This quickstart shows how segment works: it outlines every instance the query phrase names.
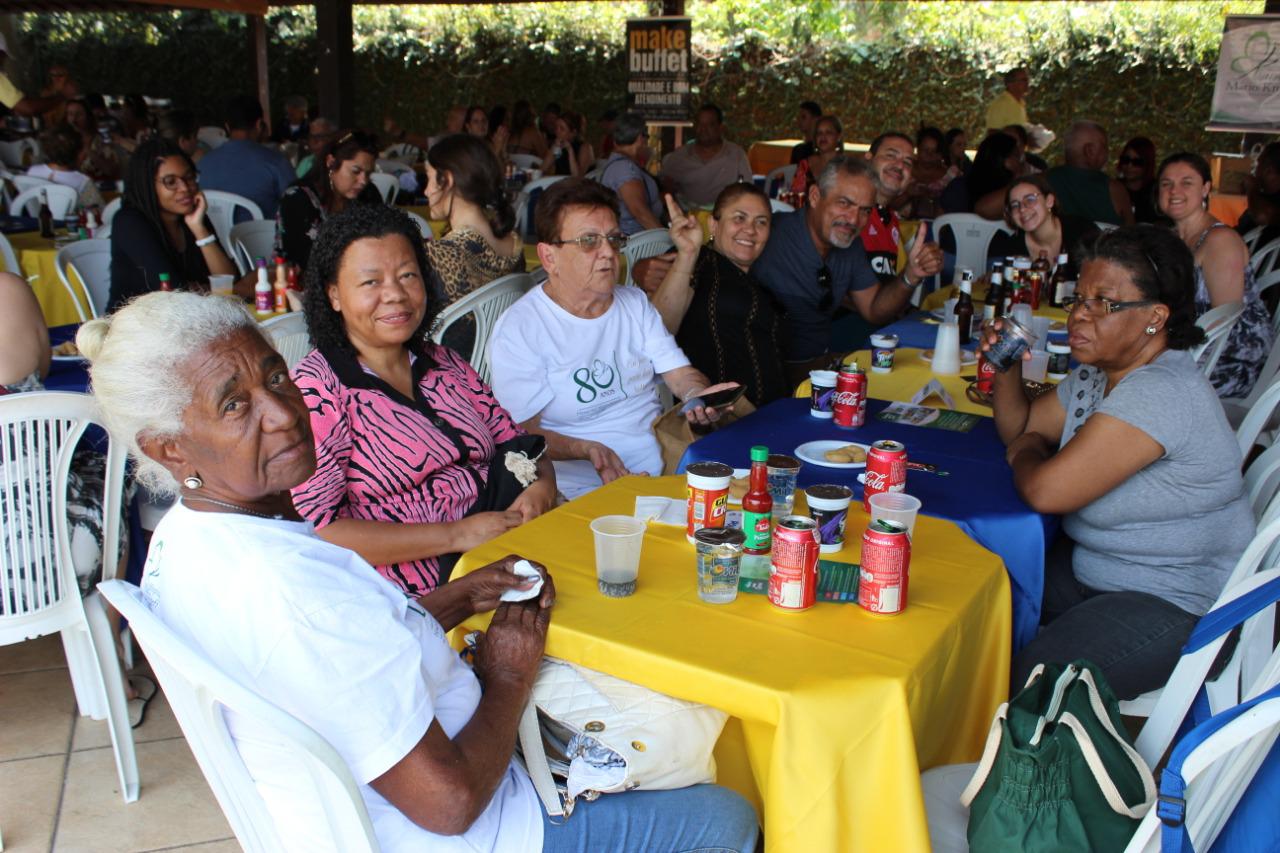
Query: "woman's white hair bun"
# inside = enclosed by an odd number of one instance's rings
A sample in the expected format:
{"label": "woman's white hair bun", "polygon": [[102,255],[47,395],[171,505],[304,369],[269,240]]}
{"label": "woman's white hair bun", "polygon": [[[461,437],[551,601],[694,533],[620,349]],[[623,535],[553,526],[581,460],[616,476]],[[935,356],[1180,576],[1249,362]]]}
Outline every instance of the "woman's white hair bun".
{"label": "woman's white hair bun", "polygon": [[91,362],[96,361],[101,353],[111,326],[111,318],[95,318],[82,325],[76,336],[76,345],[81,354]]}

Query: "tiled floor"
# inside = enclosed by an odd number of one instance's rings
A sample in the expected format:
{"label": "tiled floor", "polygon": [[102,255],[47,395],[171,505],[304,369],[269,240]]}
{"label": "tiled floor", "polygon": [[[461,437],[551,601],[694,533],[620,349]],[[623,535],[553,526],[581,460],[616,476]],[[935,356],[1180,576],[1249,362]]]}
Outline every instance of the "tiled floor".
{"label": "tiled floor", "polygon": [[152,699],[143,725],[134,731],[141,786],[139,800],[126,805],[120,795],[107,723],[79,717],[60,639],[55,635],[0,648],[0,832],[6,853],[34,853],[53,850],[62,853],[133,853],[137,851],[179,850],[194,853],[232,853],[240,849],[190,751],[162,693]]}

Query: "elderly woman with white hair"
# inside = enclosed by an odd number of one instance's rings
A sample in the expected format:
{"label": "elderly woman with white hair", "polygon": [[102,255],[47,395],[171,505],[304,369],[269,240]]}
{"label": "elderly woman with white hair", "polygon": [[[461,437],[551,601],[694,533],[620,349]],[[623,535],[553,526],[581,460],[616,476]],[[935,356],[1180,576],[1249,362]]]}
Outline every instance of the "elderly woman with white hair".
{"label": "elderly woman with white hair", "polygon": [[[541,594],[525,602],[498,604],[501,593],[531,585],[512,570],[512,556],[415,600],[405,596],[355,553],[320,539],[293,507],[290,489],[309,478],[317,462],[307,407],[286,366],[243,307],[222,297],[159,291],[139,298],[112,315],[85,323],[76,340],[91,365],[94,392],[110,430],[129,445],[142,483],[180,498],[154,532],[142,590],[159,618],[224,672],[321,733],[344,759],[358,784],[382,850],[506,851],[599,849],[602,838],[628,840],[614,849],[754,849],[756,830],[753,812],[739,797],[713,785],[668,792],[629,792],[581,804],[570,821],[553,826],[542,813],[527,773],[513,758],[517,724],[541,659],[556,590],[547,574]],[[332,849],[324,817],[299,762],[254,721],[227,710],[231,735],[289,850]],[[474,671],[462,663],[444,636],[473,613],[497,609],[478,649]]]}

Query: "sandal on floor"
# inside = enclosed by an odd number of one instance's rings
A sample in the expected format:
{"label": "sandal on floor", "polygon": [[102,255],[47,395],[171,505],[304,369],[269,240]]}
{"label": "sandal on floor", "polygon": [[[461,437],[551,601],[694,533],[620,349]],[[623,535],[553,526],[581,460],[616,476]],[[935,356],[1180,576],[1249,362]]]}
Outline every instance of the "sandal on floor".
{"label": "sandal on floor", "polygon": [[147,707],[158,691],[156,683],[149,677],[142,675],[130,675],[127,680],[137,695],[127,700],[128,715],[131,728],[136,729],[141,726],[145,718]]}

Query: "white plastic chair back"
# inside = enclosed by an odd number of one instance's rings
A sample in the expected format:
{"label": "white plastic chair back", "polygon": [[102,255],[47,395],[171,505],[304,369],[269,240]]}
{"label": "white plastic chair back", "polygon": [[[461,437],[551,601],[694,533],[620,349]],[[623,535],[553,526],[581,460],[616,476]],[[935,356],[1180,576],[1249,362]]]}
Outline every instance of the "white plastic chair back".
{"label": "white plastic chair back", "polygon": [[544,190],[559,180],[563,180],[567,176],[547,176],[528,182],[521,190],[513,204],[515,212],[515,222],[514,231],[527,241],[533,237],[532,231],[533,223],[532,219],[531,202]]}
{"label": "white plastic chair back", "polygon": [[254,261],[258,256],[270,260],[274,254],[276,231],[276,224],[274,220],[259,219],[237,223],[231,227],[230,240],[235,248],[233,258],[242,276],[254,268]]}
{"label": "white plastic chair back", "polygon": [[1280,377],[1275,377],[1255,400],[1237,430],[1237,439],[1243,459],[1247,457],[1261,433],[1271,420],[1280,402]]}
{"label": "white plastic chair back", "polygon": [[585,173],[584,178],[588,180],[599,181],[604,171],[604,165],[603,164],[593,167],[592,169]]}
{"label": "white plastic chair back", "polygon": [[295,311],[266,320],[261,324],[261,328],[268,333],[269,339],[273,346],[285,359],[287,366],[291,369],[314,349],[311,341],[303,312]]}
{"label": "white plastic chair back", "polygon": [[542,165],[543,159],[535,155],[515,153],[508,155],[508,159],[516,168],[526,171],[532,169],[540,169]]}
{"label": "white plastic chair back", "polygon": [[28,175],[17,174],[19,175],[12,175],[10,179],[19,192],[34,188],[38,189],[44,187],[48,187],[54,185],[53,181]]}
{"label": "white plastic chair back", "polygon": [[792,212],[795,208],[791,205],[773,198],[770,198],[770,205],[772,213],[787,212]]}
{"label": "white plastic chair back", "polygon": [[215,126],[203,126],[198,129],[197,134],[197,141],[212,150],[219,147],[227,141],[227,134],[224,128]]}
{"label": "white plastic chair back", "polygon": [[40,147],[34,138],[26,138],[13,141],[0,141],[0,159],[5,165],[23,170],[40,159]]}
{"label": "white plastic chair back", "polygon": [[[1193,848],[1199,850],[1218,849],[1214,844],[1280,735],[1280,698],[1273,697],[1259,703],[1229,722],[1190,752],[1182,766],[1182,776],[1187,785],[1184,798],[1186,804],[1185,823]],[[1125,853],[1161,853],[1162,823],[1156,809],[1152,808],[1144,817],[1125,849]]]}
{"label": "white plastic chair back", "polygon": [[413,173],[414,171],[412,167],[401,160],[388,158],[378,158],[375,163],[376,173],[382,173],[396,176],[399,180],[399,176],[405,173]]}
{"label": "white plastic chair back", "polygon": [[626,273],[623,285],[629,286],[634,285],[633,270],[637,261],[661,255],[674,250],[675,246],[667,229],[657,228],[643,231],[631,236],[626,246],[622,249],[622,253],[626,260]]}
{"label": "white plastic chair back", "polygon": [[235,212],[238,208],[246,210],[252,220],[260,220],[264,218],[261,208],[253,201],[235,193],[213,190],[203,190],[207,203],[207,215],[224,250],[231,259],[235,253],[232,247],[230,233],[235,221]]}
{"label": "white plastic chair back", "polygon": [[390,146],[381,152],[380,156],[382,159],[395,160],[410,165],[422,159],[423,153],[422,149],[410,143],[402,142]]}
{"label": "white plastic chair back", "polygon": [[941,243],[943,229],[949,229],[953,233],[956,249],[955,267],[972,269],[978,275],[986,269],[988,249],[993,238],[997,232],[1012,233],[1005,223],[999,221],[985,219],[975,214],[967,213],[953,213],[940,216],[933,221],[932,236],[935,242]]}
{"label": "white plastic chair back", "polygon": [[1258,248],[1250,253],[1249,264],[1256,276],[1268,270],[1277,254],[1280,253],[1280,236]]}
{"label": "white plastic chair back", "polygon": [[1262,519],[1280,492],[1280,445],[1273,444],[1250,463],[1244,474],[1244,483],[1245,493],[1260,528],[1264,525]]}
{"label": "white plastic chair back", "polygon": [[1100,232],[1105,232],[1119,227],[1116,224],[1107,222],[1095,221],[1094,223]]}
{"label": "white plastic chair back", "polygon": [[414,222],[420,233],[424,241],[431,241],[434,237],[434,233],[428,220],[413,211],[405,210],[404,213]]}
{"label": "white plastic chair back", "polygon": [[384,203],[389,204],[393,203],[400,184],[396,175],[379,172],[369,174],[369,179],[379,193]]}
{"label": "white plastic chair back", "polygon": [[[138,798],[138,775],[121,674],[110,629],[94,591],[82,598],[72,560],[70,527],[67,512],[67,486],[74,450],[87,429],[95,424],[96,406],[87,394],[45,391],[0,396],[0,646],[60,632],[80,713],[108,721],[121,791],[127,803]],[[102,499],[103,577],[112,579],[118,571],[118,543],[123,515],[122,499],[126,454],[120,442],[108,443]]]}
{"label": "white plastic chair back", "polygon": [[121,208],[122,204],[122,197],[117,197],[106,204],[101,211],[101,223],[98,229],[95,230],[93,236],[96,238],[109,239],[111,232],[113,220]]}
{"label": "white plastic chair back", "polygon": [[432,341],[440,345],[448,328],[466,315],[474,316],[475,334],[474,344],[469,362],[486,384],[490,379],[488,340],[499,317],[533,286],[533,279],[528,273],[513,273],[494,280],[458,300],[440,312],[431,335]]}
{"label": "white plastic chair back", "polygon": [[0,258],[3,262],[5,271],[12,273],[25,279],[26,275],[23,270],[11,243],[5,235],[0,232]]}
{"label": "white plastic chair back", "polygon": [[44,186],[29,188],[18,193],[10,203],[9,212],[10,216],[38,216],[42,194],[47,194],[48,206],[54,220],[64,220],[77,207],[79,198],[76,190],[68,186],[50,183]]}
{"label": "white plastic chair back", "polygon": [[[91,318],[102,316],[106,311],[110,293],[111,246],[108,239],[96,238],[72,243],[59,248],[55,256],[55,264],[63,286],[74,302],[82,323]],[[80,291],[70,274],[72,269],[83,287],[89,303],[86,310],[79,296]]]}
{"label": "white plastic chair back", "polygon": [[326,819],[334,850],[355,853],[376,853],[379,848],[364,802],[349,769],[332,746],[311,728],[233,680],[175,634],[148,608],[139,588],[118,579],[100,585],[103,596],[126,618],[158,679],[198,763],[243,848],[251,853],[285,850],[273,820],[235,746],[224,715],[224,708],[270,729],[281,744],[287,744],[307,773],[293,782],[314,797]]}
{"label": "white plastic chair back", "polygon": [[1252,255],[1264,230],[1264,226],[1256,226],[1243,236],[1243,240],[1250,255]]}
{"label": "white plastic chair back", "polygon": [[766,193],[771,199],[777,197],[781,192],[790,190],[798,168],[797,164],[789,164],[772,169],[766,176],[764,187]]}
{"label": "white plastic chair back", "polygon": [[1196,324],[1206,331],[1206,340],[1190,350],[1191,356],[1200,366],[1205,376],[1210,376],[1226,346],[1230,333],[1244,312],[1244,303],[1238,301],[1224,304],[1211,309],[1197,319]]}

